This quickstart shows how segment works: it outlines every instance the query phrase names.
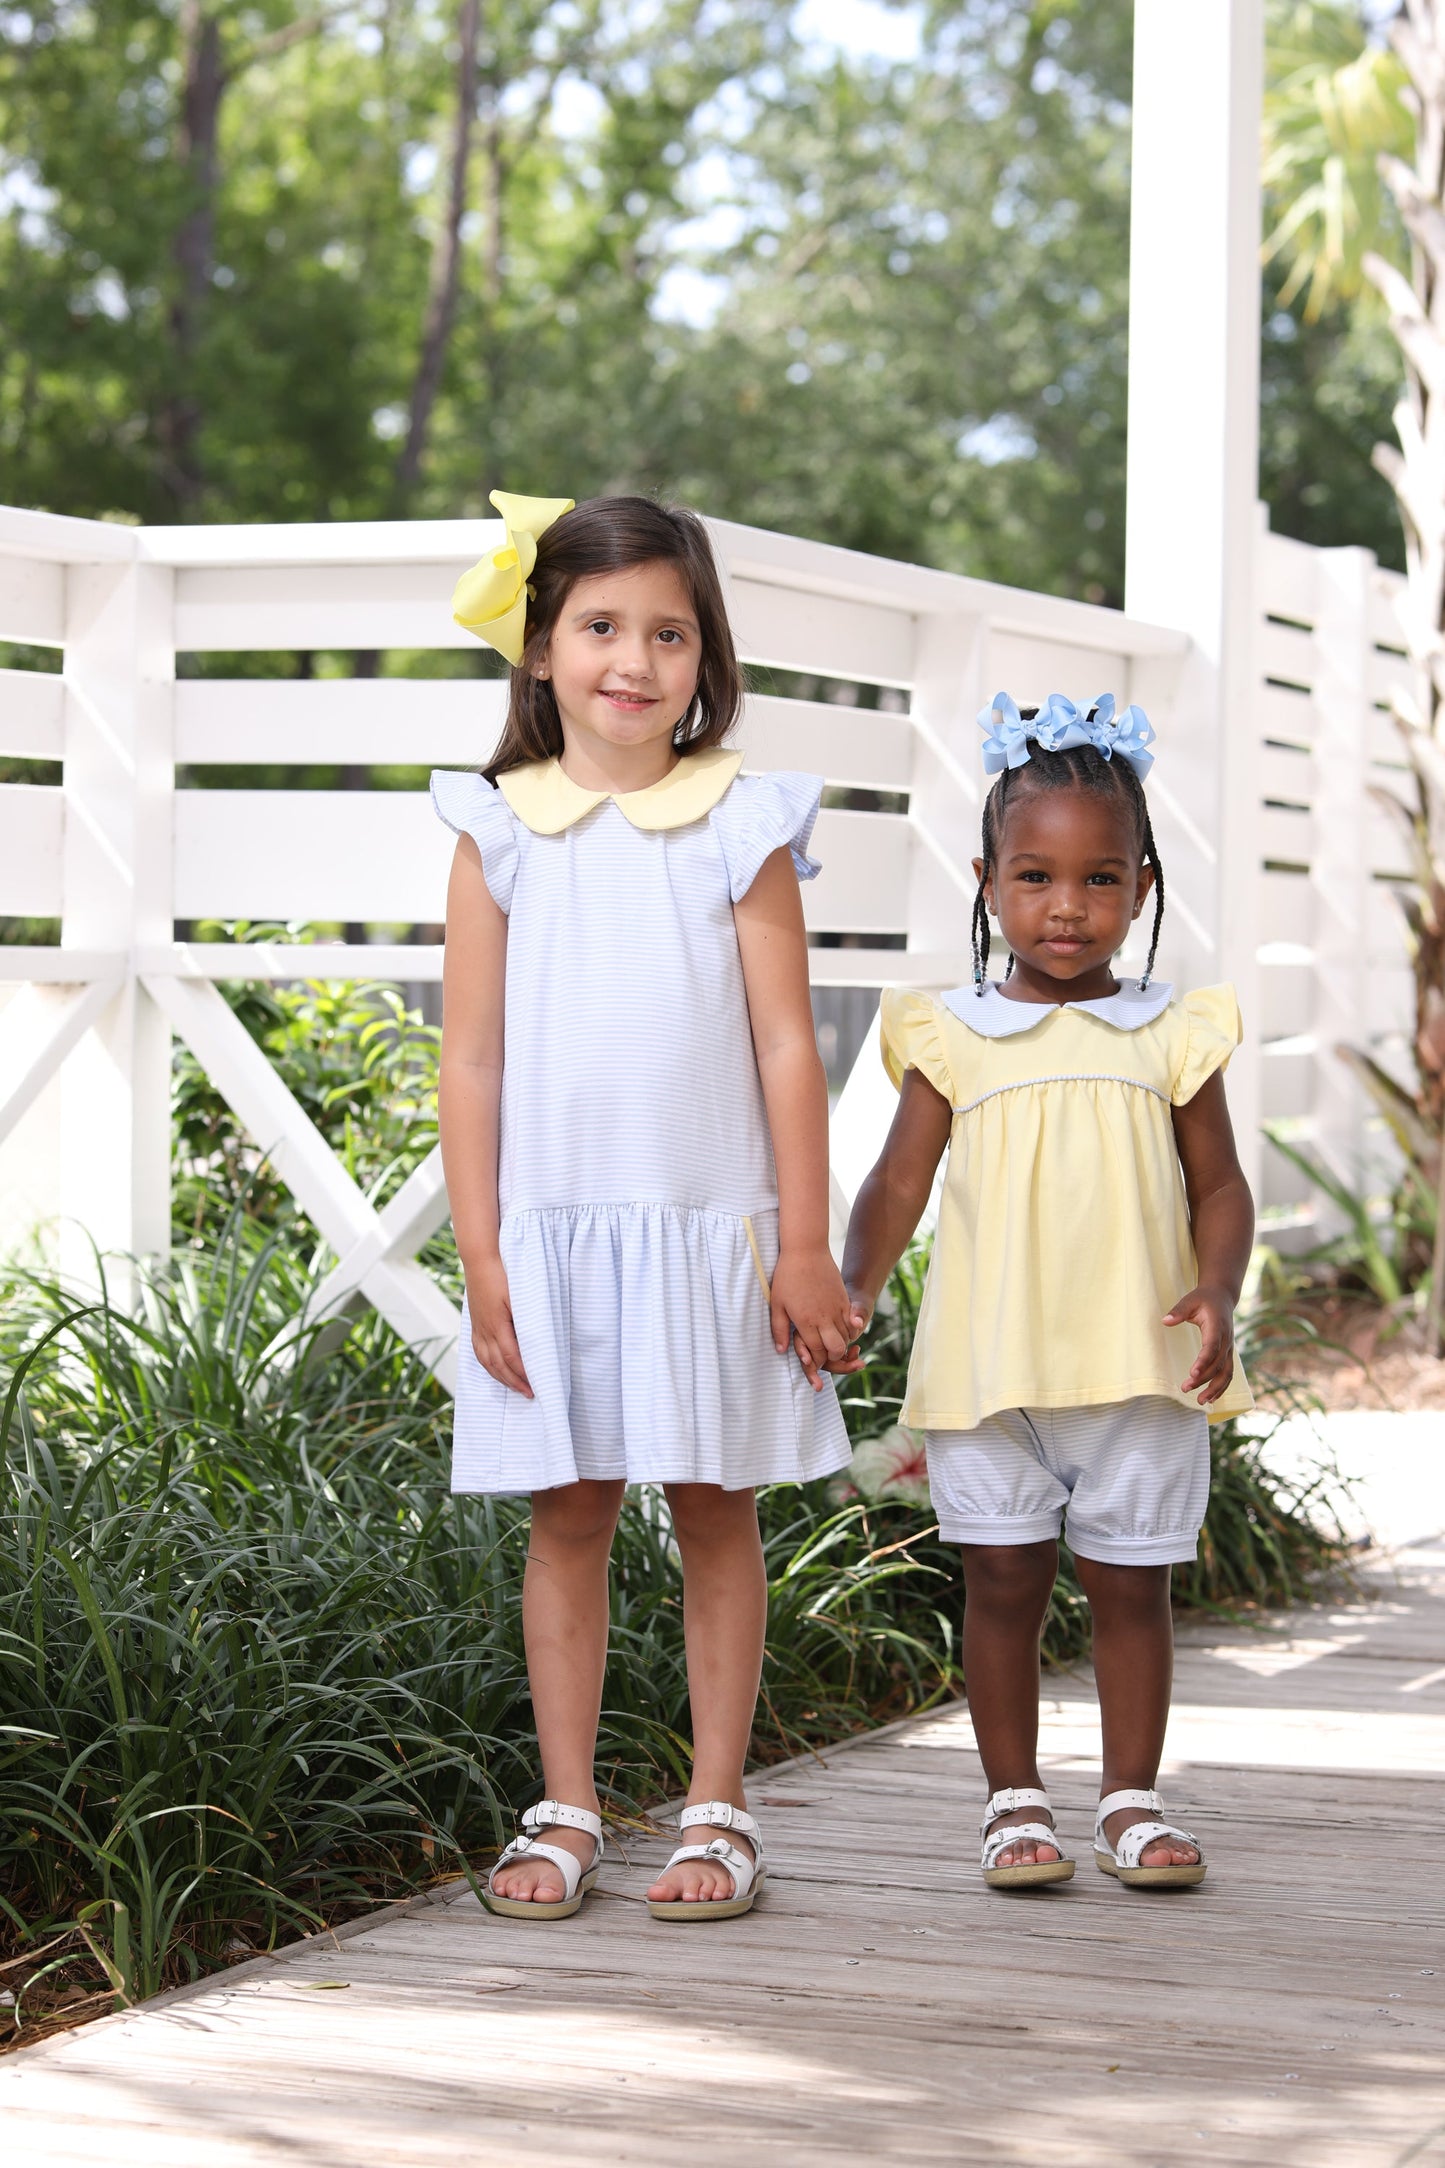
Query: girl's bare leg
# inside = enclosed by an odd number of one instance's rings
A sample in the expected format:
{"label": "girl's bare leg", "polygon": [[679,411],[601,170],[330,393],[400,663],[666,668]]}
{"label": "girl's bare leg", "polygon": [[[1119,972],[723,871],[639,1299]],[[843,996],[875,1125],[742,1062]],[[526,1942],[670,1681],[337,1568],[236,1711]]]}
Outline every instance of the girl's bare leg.
{"label": "girl's bare leg", "polygon": [[[523,1588],[523,1620],[528,1669],[546,1796],[568,1805],[598,1811],[594,1766],[609,1626],[609,1558],[624,1489],[623,1482],[585,1481],[533,1494],[531,1534]],[[522,1857],[496,1875],[496,1894],[519,1900],[558,1902],[566,1895],[559,1870],[551,1861]],[[594,1846],[584,1832],[558,1826],[545,1831],[545,1841],[573,1852],[584,1865],[590,1864]]]}
{"label": "girl's bare leg", "polygon": [[[1001,1788],[1037,1788],[1041,1782],[1037,1760],[1041,1634],[1057,1572],[1057,1545],[1052,1539],[1015,1545],[963,1545],[962,1552],[966,1594],[962,1642],[962,1660],[967,1701],[990,1795]],[[1003,1867],[1056,1861],[1061,1855],[1055,1848],[1030,1838],[1002,1849],[995,1864]],[[1042,1819],[1043,1809],[1024,1807],[996,1817],[989,1828]]]}
{"label": "girl's bare leg", "polygon": [[[1169,1565],[1135,1566],[1103,1563],[1075,1555],[1076,1572],[1090,1604],[1093,1626],[1093,1661],[1101,1711],[1103,1755],[1102,1796],[1116,1789],[1153,1790],[1163,1749],[1172,1689],[1173,1640]],[[1200,1858],[1196,1848],[1177,1839],[1160,1839],[1144,1848],[1139,1863],[1149,1867],[1192,1864]],[[1138,1808],[1119,1810],[1107,1818],[1104,1829],[1113,1845],[1132,1822],[1153,1818]]]}
{"label": "girl's bare leg", "polygon": [[[687,1804],[720,1799],[744,1808],[743,1774],[759,1688],[765,1634],[767,1587],[753,1491],[727,1491],[710,1484],[667,1485],[666,1493],[683,1562],[685,1632],[695,1757]],[[734,1893],[730,1876],[717,1861],[695,1860],[665,1871],[647,1893],[658,1901],[727,1899]],[[684,1841],[704,1845],[722,1836],[747,1855],[754,1849],[738,1832],[697,1825],[686,1832]]]}

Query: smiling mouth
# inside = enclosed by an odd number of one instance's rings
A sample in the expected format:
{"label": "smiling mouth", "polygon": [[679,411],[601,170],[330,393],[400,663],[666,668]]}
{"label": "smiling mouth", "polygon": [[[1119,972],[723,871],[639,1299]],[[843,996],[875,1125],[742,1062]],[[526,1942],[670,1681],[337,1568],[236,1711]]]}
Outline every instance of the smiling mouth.
{"label": "smiling mouth", "polygon": [[605,690],[602,696],[612,705],[632,710],[636,710],[657,704],[654,697],[625,693],[613,690]]}

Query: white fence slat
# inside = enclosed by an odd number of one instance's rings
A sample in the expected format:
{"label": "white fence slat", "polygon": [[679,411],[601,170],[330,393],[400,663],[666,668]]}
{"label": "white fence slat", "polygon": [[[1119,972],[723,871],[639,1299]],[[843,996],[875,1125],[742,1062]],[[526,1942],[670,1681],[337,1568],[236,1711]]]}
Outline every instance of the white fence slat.
{"label": "white fence slat", "polygon": [[139,553],[138,530],[118,524],[0,505],[0,555],[31,559],[56,566],[133,560]]}
{"label": "white fence slat", "polygon": [[749,578],[734,578],[729,585],[730,617],[739,654],[746,662],[883,685],[904,686],[912,676],[913,620],[908,611],[787,588],[767,586]]}
{"label": "white fence slat", "polygon": [[1259,600],[1261,611],[1312,625],[1316,615],[1315,551],[1310,545],[1266,531],[1259,537],[1257,563],[1260,587]]}
{"label": "white fence slat", "polygon": [[1254,719],[1261,741],[1275,740],[1288,745],[1311,746],[1318,734],[1319,718],[1310,695],[1286,688],[1261,683],[1256,690]]}
{"label": "white fence slat", "polygon": [[58,917],[62,907],[62,853],[64,818],[64,794],[58,786],[0,784],[0,914],[14,916]]}
{"label": "white fence slat", "polygon": [[179,918],[240,917],[323,921],[435,922],[442,920],[453,842],[423,792],[237,791],[178,791],[175,802],[175,909]]}
{"label": "white fence slat", "polygon": [[1266,862],[1279,861],[1308,864],[1314,841],[1314,825],[1309,811],[1284,810],[1267,804],[1260,811],[1258,829],[1261,854]]}
{"label": "white fence slat", "polygon": [[1260,876],[1260,943],[1292,943],[1309,949],[1313,928],[1312,901],[1308,878],[1266,870]]}
{"label": "white fence slat", "polygon": [[0,639],[25,644],[60,647],[64,638],[65,574],[60,564],[0,556]]}
{"label": "white fence slat", "polygon": [[[507,697],[504,679],[183,679],[175,687],[175,758],[186,765],[346,763],[480,767],[492,755],[504,721]],[[749,769],[802,769],[851,787],[907,792],[911,770],[911,727],[906,715],[830,702],[806,702],[766,695],[751,695],[738,739]]]}
{"label": "white fence slat", "polygon": [[64,686],[60,675],[38,671],[0,669],[0,757],[57,761],[62,757],[63,737]]}
{"label": "white fence slat", "polygon": [[1366,657],[1366,688],[1370,700],[1384,705],[1388,704],[1394,691],[1398,688],[1407,695],[1413,692],[1415,674],[1407,659],[1373,648]]}
{"label": "white fence slat", "polygon": [[906,715],[833,703],[797,701],[754,694],[748,699],[739,742],[749,771],[772,769],[797,770],[824,775],[832,785],[907,793],[912,772],[912,727]]}
{"label": "white fence slat", "polygon": [[345,679],[181,680],[175,688],[175,758],[184,764],[415,764],[462,767],[483,765],[495,748],[505,715],[507,688],[505,680]]}
{"label": "white fence slat", "polygon": [[1317,665],[1312,633],[1288,625],[1266,622],[1259,628],[1258,652],[1260,673],[1266,678],[1281,680],[1288,685],[1312,686]]}
{"label": "white fence slat", "polygon": [[[396,923],[441,921],[453,846],[424,792],[178,791],[175,802],[175,908],[179,918],[255,918]],[[815,832],[824,873],[803,890],[809,925],[841,932],[904,931],[910,826],[904,816],[825,811]]]}
{"label": "white fence slat", "polygon": [[809,929],[843,933],[904,932],[907,928],[913,830],[907,816],[834,810],[821,811],[814,833],[814,850],[823,868],[817,878],[803,885],[804,916]]}
{"label": "white fence slat", "polygon": [[1039,705],[1049,693],[1058,691],[1082,704],[1107,691],[1113,691],[1121,707],[1128,704],[1129,665],[1123,653],[1088,649],[1064,640],[1043,639],[994,626],[989,629],[985,644],[985,700],[999,690],[1007,690],[1020,706]]}
{"label": "white fence slat", "polygon": [[1260,792],[1264,799],[1308,806],[1312,805],[1316,782],[1313,757],[1309,752],[1264,742],[1258,755]]}
{"label": "white fence slat", "polygon": [[43,985],[77,985],[104,978],[118,977],[123,973],[127,959],[122,951],[50,946],[25,946],[0,943],[0,984],[31,983]]}
{"label": "white fence slat", "polygon": [[467,561],[452,564],[418,563],[181,569],[176,575],[175,645],[180,652],[396,648],[473,648],[475,638],[451,621],[451,593]]}

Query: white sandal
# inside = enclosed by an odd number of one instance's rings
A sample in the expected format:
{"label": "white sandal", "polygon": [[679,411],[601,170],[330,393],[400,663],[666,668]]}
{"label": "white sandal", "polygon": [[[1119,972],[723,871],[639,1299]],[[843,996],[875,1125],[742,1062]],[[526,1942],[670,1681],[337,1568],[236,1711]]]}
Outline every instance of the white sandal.
{"label": "white sandal", "polygon": [[726,1802],[713,1801],[686,1808],[679,1817],[679,1829],[702,1825],[736,1830],[755,1847],[752,1858],[723,1838],[716,1838],[706,1845],[685,1845],[675,1850],[663,1871],[689,1859],[715,1859],[725,1868],[732,1882],[733,1894],[729,1899],[648,1901],[648,1910],[654,1918],[670,1921],[720,1920],[748,1913],[766,1877],[759,1827],[752,1815]]}
{"label": "white sandal", "polygon": [[1094,1840],[1096,1866],[1125,1885],[1163,1888],[1189,1886],[1203,1881],[1207,1869],[1202,1856],[1192,1865],[1142,1866],[1139,1861],[1144,1848],[1161,1838],[1171,1838],[1202,1850],[1192,1832],[1158,1818],[1130,1824],[1121,1835],[1117,1848],[1109,1842],[1103,1826],[1107,1816],[1124,1808],[1142,1808],[1152,1817],[1163,1816],[1163,1798],[1155,1790],[1119,1789],[1099,1801]]}
{"label": "white sandal", "polygon": [[[990,1831],[989,1825],[996,1815],[1011,1813],[1022,1807],[1035,1806],[1053,1813],[1047,1792],[1038,1788],[1003,1788],[991,1795],[983,1812],[981,1826],[983,1837],[981,1864],[985,1883],[992,1887],[1014,1887],[1055,1883],[1073,1878],[1076,1862],[1064,1855],[1056,1829],[1039,1821],[1003,1825]],[[999,1867],[995,1863],[1001,1851],[1022,1840],[1047,1845],[1061,1854],[1057,1860]]]}
{"label": "white sandal", "polygon": [[[522,1833],[508,1844],[489,1873],[482,1901],[493,1914],[522,1919],[554,1919],[574,1915],[597,1880],[604,1851],[602,1824],[599,1815],[549,1799],[528,1808],[521,1817]],[[505,1897],[494,1893],[495,1876],[507,1865],[522,1857],[543,1857],[558,1868],[564,1883],[565,1895],[562,1900],[536,1901]],[[591,1863],[585,1867],[569,1849],[541,1841],[535,1834],[524,1833],[557,1826],[576,1828],[593,1838],[595,1849]]]}

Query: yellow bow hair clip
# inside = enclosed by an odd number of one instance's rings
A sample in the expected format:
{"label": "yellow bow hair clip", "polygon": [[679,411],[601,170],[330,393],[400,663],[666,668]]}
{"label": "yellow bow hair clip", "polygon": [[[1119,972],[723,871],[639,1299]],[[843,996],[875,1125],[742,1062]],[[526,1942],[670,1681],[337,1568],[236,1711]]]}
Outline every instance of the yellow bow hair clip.
{"label": "yellow bow hair clip", "polygon": [[503,518],[507,537],[505,546],[480,560],[458,580],[453,597],[453,621],[499,651],[514,666],[521,662],[525,644],[528,583],[535,564],[538,540],[562,515],[574,508],[575,499],[542,499],[493,490],[489,500]]}

